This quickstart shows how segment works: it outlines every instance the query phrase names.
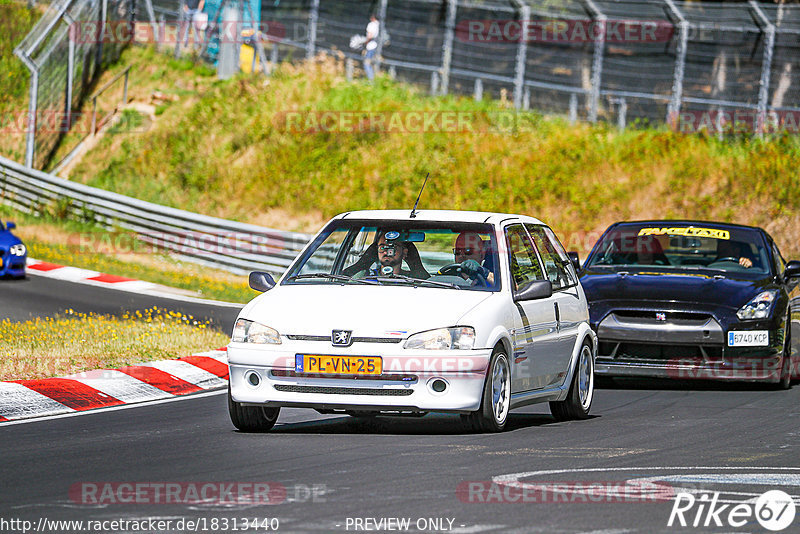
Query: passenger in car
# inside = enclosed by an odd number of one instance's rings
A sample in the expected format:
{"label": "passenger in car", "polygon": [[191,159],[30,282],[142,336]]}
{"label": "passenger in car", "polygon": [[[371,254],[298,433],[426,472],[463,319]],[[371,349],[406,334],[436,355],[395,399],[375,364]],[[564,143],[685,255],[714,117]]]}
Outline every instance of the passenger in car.
{"label": "passenger in car", "polygon": [[463,232],[456,237],[453,250],[455,263],[461,264],[461,274],[477,283],[479,276],[483,277],[489,286],[494,285],[495,280],[491,261],[486,261],[486,248],[484,242],[478,233],[472,232]]}

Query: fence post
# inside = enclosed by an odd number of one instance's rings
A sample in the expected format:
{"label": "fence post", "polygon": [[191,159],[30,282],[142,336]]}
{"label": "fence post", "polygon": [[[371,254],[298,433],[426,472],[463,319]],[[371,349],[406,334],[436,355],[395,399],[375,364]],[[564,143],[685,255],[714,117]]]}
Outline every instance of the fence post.
{"label": "fence post", "polygon": [[449,81],[452,58],[452,51],[458,0],[447,0],[444,41],[443,40],[441,71],[441,94],[447,94],[449,89]]}
{"label": "fence post", "polygon": [[319,10],[320,0],[313,0],[309,14],[309,41],[307,46],[306,57],[309,59],[314,57],[317,35],[317,30]]}
{"label": "fence post", "polygon": [[439,91],[440,80],[438,71],[431,71],[431,83],[430,94],[435,97]]}
{"label": "fence post", "polygon": [[570,94],[569,105],[569,120],[570,124],[575,124],[577,120],[578,108],[578,101],[577,94],[573,92]]}
{"label": "fence post", "polygon": [[764,124],[766,117],[766,112],[774,47],[775,43],[775,27],[769,20],[761,8],[755,0],[750,0],[749,4],[761,22],[765,26],[766,38],[764,44],[764,52],[762,62],[762,68],[759,86],[757,115],[756,134],[759,138],[763,136]]}
{"label": "fence post", "polygon": [[74,19],[65,12],[64,18],[70,27],[68,34],[69,38],[68,47],[68,52],[67,77],[65,91],[65,104],[66,126],[68,131],[71,127],[71,106],[73,93],[74,71],[75,47],[75,41],[77,37],[75,33],[77,30]]}
{"label": "fence post", "polygon": [[31,71],[31,75],[29,99],[28,124],[27,123],[25,165],[29,168],[33,168],[35,145],[35,137],[37,126],[38,87],[39,77],[39,73],[38,68],[33,67]]}
{"label": "fence post", "polygon": [[589,114],[589,119],[591,123],[597,122],[600,91],[600,86],[602,78],[603,59],[605,44],[605,38],[607,18],[599,9],[593,0],[582,0],[586,9],[590,14],[592,18],[600,28],[598,33],[595,37],[592,66],[591,87]]}
{"label": "fence post", "polygon": [[690,24],[672,0],[664,0],[669,9],[678,20],[679,41],[678,39],[673,79],[672,93],[668,107],[666,121],[668,125],[673,124],[673,121],[677,121],[682,103],[682,96],[685,67],[685,61],[688,43],[688,35],[690,28]]}
{"label": "fence post", "polygon": [[96,53],[96,64],[93,76],[97,76],[97,72],[100,68],[102,63],[103,47],[103,42],[105,34],[105,28],[108,15],[107,4],[107,0],[102,0],[99,29],[99,37]]}
{"label": "fence post", "polygon": [[[174,58],[178,59],[180,56],[181,41],[183,40],[184,26],[186,26],[187,36],[190,30],[189,26],[192,21],[185,22],[185,13],[184,9],[185,5],[185,0],[179,0],[178,27],[176,33],[176,40],[174,52]],[[237,29],[238,31],[238,24]]]}
{"label": "fence post", "polygon": [[520,41],[517,48],[514,82],[514,95],[513,99],[515,109],[519,110],[522,105],[527,48],[530,15],[530,8],[527,3],[521,0],[514,0],[520,11],[522,26],[522,30],[520,34]]}
{"label": "fence post", "polygon": [[380,72],[382,60],[383,36],[386,31],[387,2],[388,0],[381,0],[380,2],[378,15],[379,25],[379,31],[378,40],[375,57],[375,73],[377,74]]}
{"label": "fence post", "polygon": [[483,86],[482,79],[476,77],[474,84],[474,100],[478,101],[482,100],[483,96]]}

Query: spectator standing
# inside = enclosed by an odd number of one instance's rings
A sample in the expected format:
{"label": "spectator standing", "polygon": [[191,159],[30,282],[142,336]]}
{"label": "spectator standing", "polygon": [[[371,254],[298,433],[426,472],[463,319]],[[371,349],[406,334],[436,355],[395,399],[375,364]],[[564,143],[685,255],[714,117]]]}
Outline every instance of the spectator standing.
{"label": "spectator standing", "polygon": [[[203,12],[205,0],[185,0],[183,8],[184,10],[184,29],[183,34],[184,46],[188,45],[190,29],[195,26],[195,22],[198,17],[198,14]],[[199,39],[198,27],[195,27],[195,41]]]}
{"label": "spectator standing", "polygon": [[366,39],[367,39],[365,47],[366,51],[364,61],[364,69],[367,77],[371,82],[374,78],[373,59],[376,53],[378,46],[378,39],[380,32],[380,24],[376,15],[372,14],[369,22],[366,28]]}

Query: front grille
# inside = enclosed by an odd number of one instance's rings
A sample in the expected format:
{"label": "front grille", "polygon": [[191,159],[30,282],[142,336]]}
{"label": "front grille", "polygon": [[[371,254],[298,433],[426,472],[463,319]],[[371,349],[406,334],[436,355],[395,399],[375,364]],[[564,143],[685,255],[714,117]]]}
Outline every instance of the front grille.
{"label": "front grille", "polygon": [[313,386],[278,385],[274,385],[276,390],[285,392],[323,394],[356,395],[385,396],[407,396],[412,394],[414,390],[408,389],[384,389],[362,388],[333,387]]}
{"label": "front grille", "polygon": [[[615,310],[611,313],[620,319],[628,319],[624,322],[632,322],[653,323],[662,324],[666,322],[674,324],[695,325],[702,325],[714,318],[711,314],[705,313],[690,312],[651,310]],[[656,318],[656,313],[665,313],[666,321],[658,321]]]}
{"label": "front grille", "polygon": [[620,360],[665,360],[683,359],[716,360],[721,359],[723,350],[722,346],[700,345],[665,345],[630,343],[600,342],[598,349],[598,356]]}
{"label": "front grille", "polygon": [[340,379],[344,378],[350,380],[374,380],[385,381],[408,382],[415,382],[419,379],[417,375],[409,374],[391,374],[369,375],[335,374],[307,373],[299,373],[294,371],[284,370],[271,370],[271,376],[278,377],[303,378],[326,379]]}
{"label": "front grille", "polygon": [[[352,337],[352,343],[391,343],[393,344],[402,342],[402,338],[358,337]],[[285,336],[289,339],[297,341],[308,341],[331,342],[331,336],[298,335],[294,334]]]}

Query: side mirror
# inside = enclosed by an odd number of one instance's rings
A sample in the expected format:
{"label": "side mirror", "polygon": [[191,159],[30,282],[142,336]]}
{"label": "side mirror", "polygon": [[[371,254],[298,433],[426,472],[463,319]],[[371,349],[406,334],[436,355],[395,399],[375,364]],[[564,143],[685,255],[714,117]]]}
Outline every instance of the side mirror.
{"label": "side mirror", "polygon": [[578,253],[574,251],[569,251],[571,252],[567,252],[567,256],[568,256],[573,266],[575,267],[576,271],[580,271],[581,270],[581,266],[579,257]]}
{"label": "side mirror", "polygon": [[788,262],[786,266],[784,271],[783,276],[785,280],[789,280],[791,278],[795,278],[800,277],[800,261],[794,260]]}
{"label": "side mirror", "polygon": [[273,288],[277,284],[270,274],[265,272],[251,272],[249,275],[249,286],[256,291],[265,292]]}
{"label": "side mirror", "polygon": [[6,229],[9,230],[16,228],[16,224],[14,222],[8,221],[6,223]]}
{"label": "side mirror", "polygon": [[551,297],[553,295],[552,284],[549,280],[535,280],[525,285],[522,289],[515,292],[513,298],[514,302],[533,300]]}

